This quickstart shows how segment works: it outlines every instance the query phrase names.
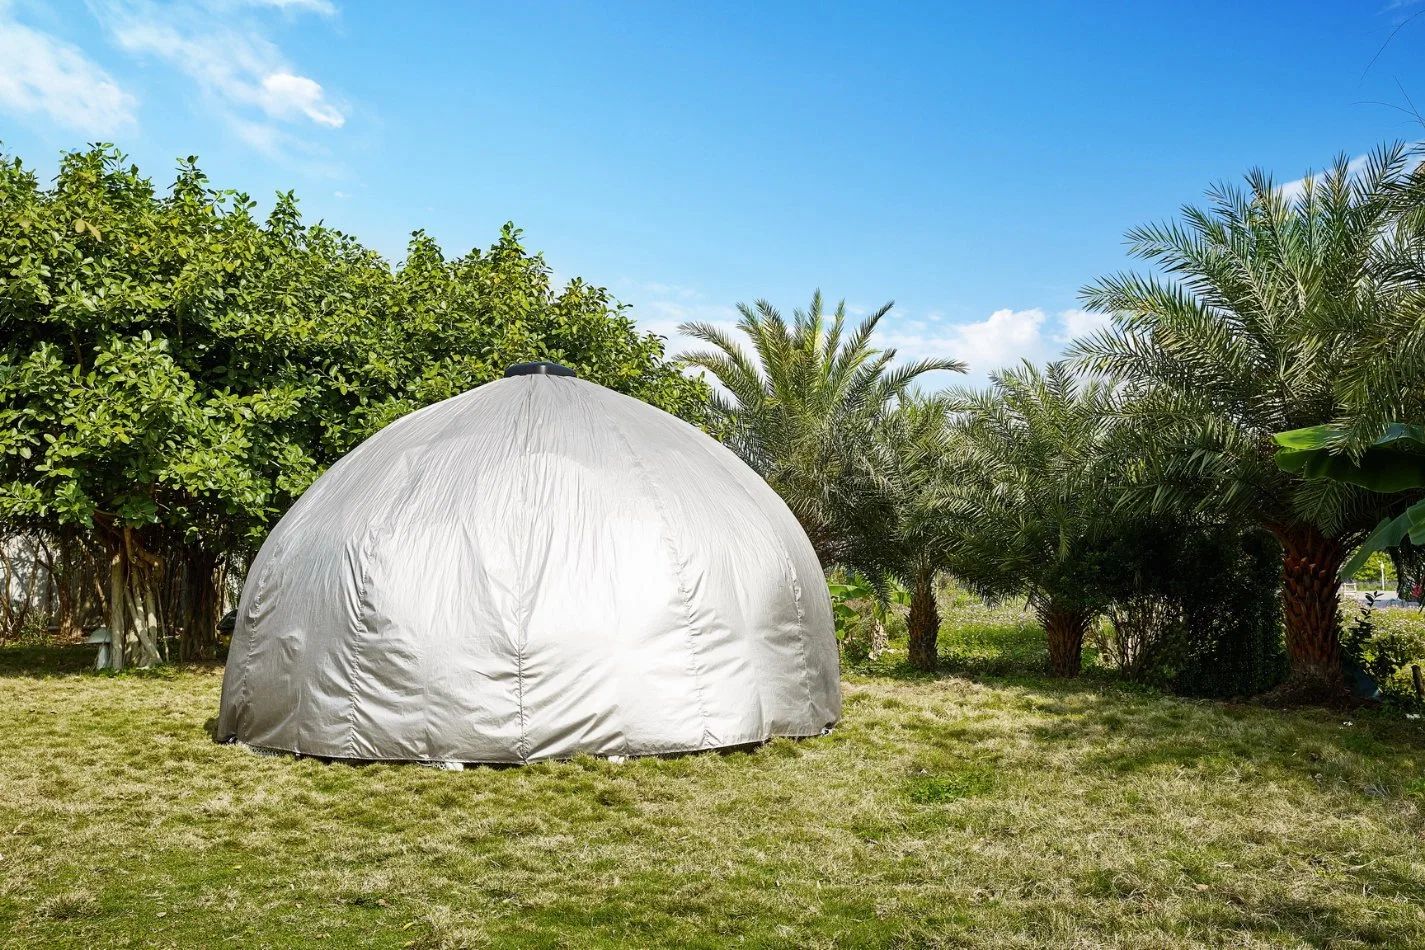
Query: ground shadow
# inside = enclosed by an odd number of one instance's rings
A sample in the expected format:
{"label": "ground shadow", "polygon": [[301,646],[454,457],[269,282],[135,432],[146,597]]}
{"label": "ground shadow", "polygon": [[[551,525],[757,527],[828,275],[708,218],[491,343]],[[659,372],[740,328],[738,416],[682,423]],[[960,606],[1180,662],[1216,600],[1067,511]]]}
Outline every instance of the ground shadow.
{"label": "ground shadow", "polygon": [[42,678],[75,676],[164,675],[164,671],[197,668],[222,670],[222,660],[169,664],[149,669],[132,669],[117,673],[113,671],[95,669],[98,647],[90,644],[78,643],[74,644],[0,644],[0,678]]}
{"label": "ground shadow", "polygon": [[93,672],[98,646],[83,644],[67,644],[63,645],[0,645],[0,677],[24,677],[29,678],[71,675]]}

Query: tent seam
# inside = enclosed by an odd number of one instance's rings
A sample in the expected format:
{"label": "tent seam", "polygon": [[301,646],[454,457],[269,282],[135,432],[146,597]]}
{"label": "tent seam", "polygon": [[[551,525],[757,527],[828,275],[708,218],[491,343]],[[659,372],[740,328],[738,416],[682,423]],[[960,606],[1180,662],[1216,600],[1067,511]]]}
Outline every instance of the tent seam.
{"label": "tent seam", "polygon": [[[368,597],[378,535],[390,530],[412,505],[419,486],[428,470],[422,465],[410,480],[401,502],[390,509],[385,518],[370,525],[357,550],[362,575],[358,589],[358,614],[352,653],[352,671],[350,701],[347,718],[348,732],[348,746],[354,753],[356,737],[355,721],[359,694],[361,690],[360,665],[366,640],[371,636],[370,617],[372,610]],[[432,450],[428,449],[420,455],[422,463]]]}
{"label": "tent seam", "polygon": [[[524,691],[524,664],[527,635],[528,612],[525,607],[528,583],[527,570],[533,532],[531,524],[526,534],[524,549],[519,568],[519,590],[516,612],[515,646],[516,650],[517,700],[520,731],[517,753],[521,762],[529,763],[528,750],[527,718]],[[535,391],[533,386],[527,386],[527,394],[524,405],[523,422],[525,462],[530,458],[530,418]],[[521,511],[529,511],[527,466],[520,471],[521,501]]]}
{"label": "tent seam", "polygon": [[[768,523],[768,530],[772,541],[780,550],[788,570],[789,587],[797,617],[798,652],[801,659],[799,680],[805,693],[809,711],[816,708],[809,681],[810,669],[806,640],[805,610],[803,606],[799,576],[790,550],[774,524]],[[728,477],[752,503],[754,510],[763,511],[764,507],[738,478],[736,472],[730,469],[713,449],[725,447],[703,443],[699,440],[704,452],[711,457]]]}
{"label": "tent seam", "polygon": [[633,465],[638,471],[648,489],[651,500],[659,515],[662,528],[660,533],[673,556],[674,575],[682,598],[685,615],[687,622],[693,684],[703,725],[703,740],[705,746],[714,739],[710,727],[710,720],[702,683],[702,671],[695,640],[695,622],[690,591],[684,577],[682,558],[669,528],[670,520],[651,475],[638,458],[631,441],[622,430],[612,414],[607,414],[611,428],[625,446]]}
{"label": "tent seam", "polygon": [[[237,691],[237,709],[241,710],[250,708],[251,698],[250,690],[253,649],[253,626],[268,589],[274,566],[282,552],[285,542],[285,538],[278,540],[270,558],[263,566],[263,570],[258,579],[252,602],[246,613],[245,631],[248,639],[248,648],[243,657],[243,661]],[[233,727],[236,735],[237,724],[235,713]]]}
{"label": "tent seam", "polygon": [[370,557],[367,550],[371,545],[378,527],[373,523],[357,548],[356,554],[361,572],[361,580],[358,589],[356,635],[353,642],[351,687],[347,715],[347,747],[355,759],[355,743],[356,737],[355,722],[360,686],[359,670],[364,642],[370,632],[368,618],[368,593],[370,581]]}
{"label": "tent seam", "polygon": [[805,610],[803,604],[801,582],[790,552],[785,545],[781,545],[788,571],[788,578],[797,618],[798,650],[801,660],[800,679],[806,698],[809,711],[815,711],[817,704],[813,698],[809,678],[810,671],[806,643]]}

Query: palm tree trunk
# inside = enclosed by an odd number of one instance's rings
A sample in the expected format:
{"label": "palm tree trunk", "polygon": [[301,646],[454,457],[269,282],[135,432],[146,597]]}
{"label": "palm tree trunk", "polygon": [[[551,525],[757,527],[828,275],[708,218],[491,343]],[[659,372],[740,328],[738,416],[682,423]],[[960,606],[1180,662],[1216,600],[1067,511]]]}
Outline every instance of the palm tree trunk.
{"label": "palm tree trunk", "polygon": [[916,575],[908,619],[909,647],[909,662],[914,669],[925,671],[934,671],[938,664],[938,635],[940,620],[933,590],[933,571]]}
{"label": "palm tree trunk", "polygon": [[1339,634],[1339,572],[1348,552],[1338,540],[1327,537],[1312,525],[1294,525],[1275,532],[1283,547],[1283,599],[1286,647],[1290,665],[1290,682],[1297,687],[1315,687],[1336,694],[1343,689],[1342,655]]}
{"label": "palm tree trunk", "polygon": [[1047,634],[1052,676],[1070,678],[1078,676],[1081,671],[1082,644],[1091,618],[1087,613],[1050,604],[1038,611],[1040,621]]}

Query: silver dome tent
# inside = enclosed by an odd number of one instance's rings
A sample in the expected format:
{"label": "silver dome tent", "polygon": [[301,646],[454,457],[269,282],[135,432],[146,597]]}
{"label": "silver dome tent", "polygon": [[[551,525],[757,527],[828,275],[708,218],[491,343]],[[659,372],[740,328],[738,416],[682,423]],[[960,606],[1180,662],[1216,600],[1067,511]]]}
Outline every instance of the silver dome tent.
{"label": "silver dome tent", "polygon": [[499,380],[402,418],[363,443],[320,477],[276,526],[252,565],[243,591],[225,673],[217,737],[269,749],[337,759],[514,763],[579,754],[636,755],[687,752],[820,733],[840,718],[838,660],[827,585],[810,543],[781,499],[734,454],[689,424],[642,402],[575,377],[551,364],[524,364]]}

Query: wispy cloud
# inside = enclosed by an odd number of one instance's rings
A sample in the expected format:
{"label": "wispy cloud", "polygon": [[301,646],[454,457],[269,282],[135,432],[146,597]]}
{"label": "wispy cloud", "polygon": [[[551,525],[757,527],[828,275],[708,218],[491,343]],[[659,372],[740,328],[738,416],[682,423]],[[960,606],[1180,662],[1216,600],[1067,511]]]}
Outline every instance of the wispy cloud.
{"label": "wispy cloud", "polygon": [[666,353],[671,357],[695,350],[705,349],[706,345],[700,340],[685,335],[678,329],[682,324],[695,322],[710,324],[728,332],[734,332],[739,316],[734,308],[704,302],[676,303],[668,301],[655,301],[641,307],[635,307],[636,318],[640,328],[666,338]]}
{"label": "wispy cloud", "polygon": [[238,0],[247,5],[261,7],[268,7],[290,12],[306,12],[329,16],[334,15],[336,11],[335,5],[329,0]]}
{"label": "wispy cloud", "polygon": [[733,306],[712,302],[702,293],[694,288],[671,283],[638,281],[625,277],[614,282],[612,288],[619,299],[632,306],[634,318],[641,329],[665,337],[665,351],[670,357],[706,347],[704,343],[679,332],[680,325],[691,322],[709,323],[729,331],[735,328],[739,316]]}
{"label": "wispy cloud", "polygon": [[137,100],[127,92],[103,69],[87,57],[78,48],[47,33],[19,24],[14,18],[8,3],[0,2],[0,110],[15,115],[41,115],[61,126],[90,135],[107,136],[133,124]]}
{"label": "wispy cloud", "polygon": [[184,73],[242,141],[274,158],[312,152],[310,133],[316,129],[340,129],[346,122],[347,108],[318,81],[298,70],[266,35],[255,18],[239,15],[239,8],[263,8],[331,15],[336,9],[326,0],[197,0],[161,5],[145,0],[95,0],[92,5],[116,46],[132,54],[161,61]]}

